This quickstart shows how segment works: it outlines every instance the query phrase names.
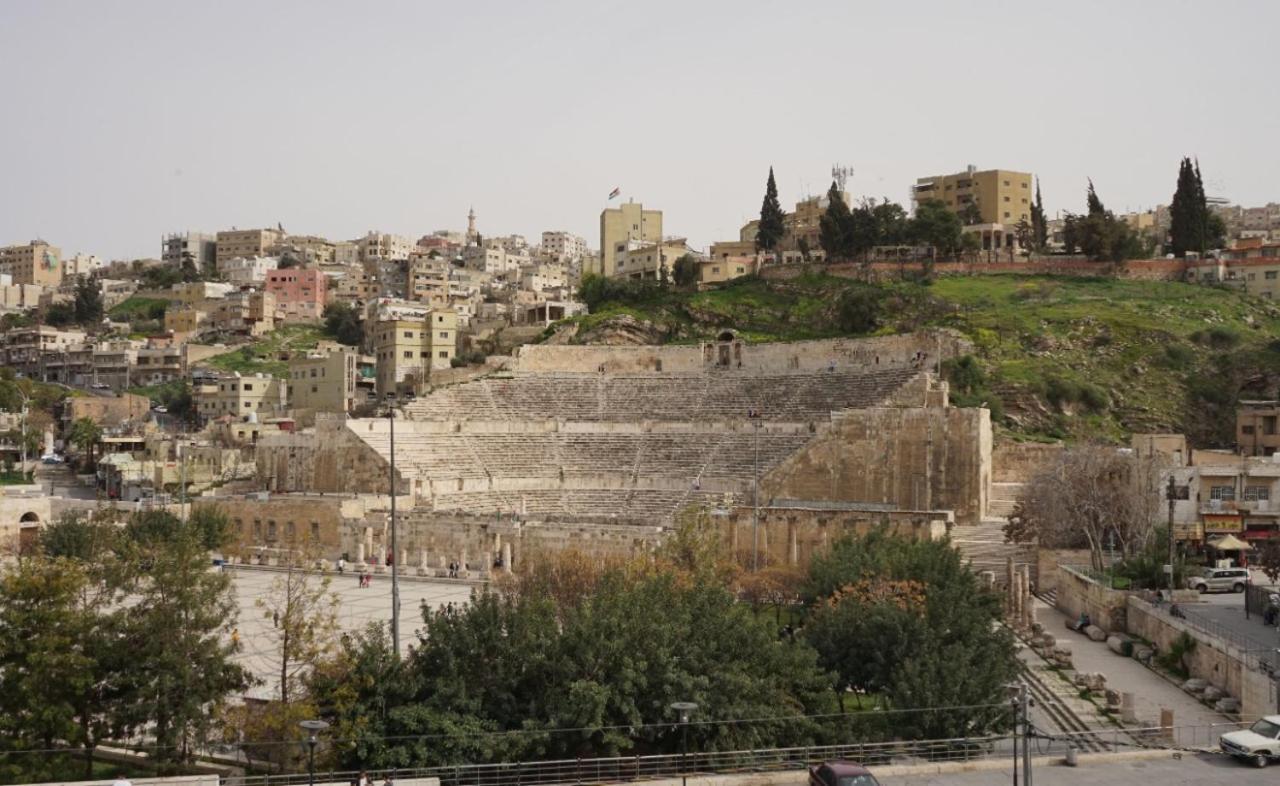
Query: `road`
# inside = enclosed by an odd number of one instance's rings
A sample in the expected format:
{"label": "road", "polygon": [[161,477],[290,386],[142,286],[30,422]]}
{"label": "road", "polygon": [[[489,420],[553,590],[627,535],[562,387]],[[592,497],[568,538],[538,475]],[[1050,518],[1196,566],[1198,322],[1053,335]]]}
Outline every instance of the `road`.
{"label": "road", "polygon": [[[1062,766],[1038,766],[1033,773],[1033,786],[1096,786],[1100,784],[1139,784],[1143,786],[1249,786],[1266,784],[1272,786],[1280,782],[1280,764],[1261,770],[1219,755],[1186,755],[1181,759],[1165,758],[1149,760],[1115,761],[1102,764],[1090,763],[1074,768]],[[985,786],[1012,783],[1012,765],[1006,770],[991,770],[952,774],[877,776],[882,786]]]}

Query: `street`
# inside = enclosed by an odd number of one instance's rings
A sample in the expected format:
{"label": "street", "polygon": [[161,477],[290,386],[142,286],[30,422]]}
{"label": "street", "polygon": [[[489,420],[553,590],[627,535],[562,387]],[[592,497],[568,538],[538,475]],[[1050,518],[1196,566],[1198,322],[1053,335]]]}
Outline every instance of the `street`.
{"label": "street", "polygon": [[[1095,786],[1099,784],[1145,784],[1149,786],[1251,786],[1255,784],[1273,786],[1280,782],[1280,762],[1272,768],[1260,770],[1217,754],[1185,755],[1180,759],[1173,759],[1172,754],[1165,758],[1142,760],[1122,760],[1103,763],[1085,763],[1075,768],[1056,765],[1037,766],[1033,773],[1033,786]],[[988,786],[1013,782],[1011,762],[1008,770],[990,770],[951,774],[876,776],[883,786]]]}

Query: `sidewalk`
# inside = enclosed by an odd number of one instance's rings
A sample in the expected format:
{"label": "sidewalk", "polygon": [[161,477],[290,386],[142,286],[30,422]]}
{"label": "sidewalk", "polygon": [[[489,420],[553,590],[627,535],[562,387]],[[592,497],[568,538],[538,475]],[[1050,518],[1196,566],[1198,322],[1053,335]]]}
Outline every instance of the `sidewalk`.
{"label": "sidewalk", "polygon": [[[1141,727],[1159,726],[1161,709],[1173,710],[1173,724],[1177,727],[1231,724],[1235,721],[1204,705],[1137,661],[1114,653],[1102,642],[1094,642],[1086,636],[1068,631],[1063,625],[1068,616],[1036,598],[1037,620],[1061,643],[1071,646],[1074,669],[1079,672],[1095,672],[1105,674],[1107,687],[1123,692],[1133,692],[1136,716]],[[1178,743],[1185,746],[1216,747],[1218,736],[1235,728],[1224,726],[1221,730],[1187,729],[1180,731]]]}

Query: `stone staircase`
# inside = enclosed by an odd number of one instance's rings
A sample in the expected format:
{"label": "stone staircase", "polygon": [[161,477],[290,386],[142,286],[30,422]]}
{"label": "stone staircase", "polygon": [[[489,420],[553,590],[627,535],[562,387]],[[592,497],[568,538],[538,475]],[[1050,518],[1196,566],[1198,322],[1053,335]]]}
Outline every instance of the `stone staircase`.
{"label": "stone staircase", "polygon": [[1032,580],[1036,580],[1036,549],[1035,545],[1006,543],[1003,532],[1006,519],[989,517],[976,525],[954,527],[951,533],[952,542],[975,572],[992,571],[995,575],[997,584],[1004,587],[1007,583],[1007,558],[1013,557],[1015,567],[1025,564],[1031,566]]}
{"label": "stone staircase", "polygon": [[991,493],[988,503],[988,516],[995,518],[1006,518],[1013,513],[1017,497],[1025,484],[1017,482],[992,482],[991,487]]}

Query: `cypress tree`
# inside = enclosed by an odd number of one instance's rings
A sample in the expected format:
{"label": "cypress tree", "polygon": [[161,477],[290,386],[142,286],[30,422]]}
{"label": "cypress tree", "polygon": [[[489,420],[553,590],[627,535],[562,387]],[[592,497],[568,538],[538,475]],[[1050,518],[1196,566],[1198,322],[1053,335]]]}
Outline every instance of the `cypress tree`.
{"label": "cypress tree", "polygon": [[1086,213],[1090,216],[1102,216],[1106,212],[1104,207],[1096,193],[1091,177],[1088,181],[1087,204],[1088,209]]}
{"label": "cypress tree", "polygon": [[820,218],[819,227],[819,240],[829,262],[851,256],[852,215],[836,182],[833,181],[827,195],[828,203],[826,210]]}
{"label": "cypress tree", "polygon": [[1208,223],[1208,214],[1203,185],[1198,166],[1185,156],[1181,161],[1176,188],[1170,206],[1169,252],[1178,257],[1184,257],[1187,251],[1203,252],[1206,245],[1206,231]]}
{"label": "cypress tree", "polygon": [[1048,236],[1047,221],[1043,206],[1039,182],[1037,177],[1035,197],[1031,212],[1032,242],[1035,249],[1042,252],[1047,247]]}
{"label": "cypress tree", "polygon": [[756,238],[756,247],[758,251],[773,251],[781,240],[785,232],[785,217],[779,202],[775,179],[772,167],[770,167],[766,188],[766,193],[763,200]]}

